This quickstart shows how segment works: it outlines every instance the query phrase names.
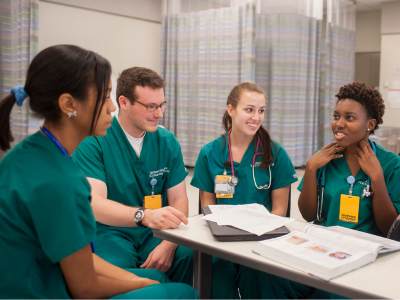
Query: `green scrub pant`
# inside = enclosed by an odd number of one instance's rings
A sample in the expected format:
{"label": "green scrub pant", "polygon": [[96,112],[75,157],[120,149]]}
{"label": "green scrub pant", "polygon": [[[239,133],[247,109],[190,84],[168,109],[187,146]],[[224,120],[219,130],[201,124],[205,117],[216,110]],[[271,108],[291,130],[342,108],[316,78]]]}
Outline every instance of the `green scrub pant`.
{"label": "green scrub pant", "polygon": [[166,283],[162,284],[153,285],[149,286],[112,297],[111,299],[198,299],[198,295],[196,290],[185,284],[181,283]]}
{"label": "green scrub pant", "polygon": [[[130,234],[121,230],[111,229],[98,231],[95,242],[96,254],[111,263],[125,269],[130,268],[138,268],[145,261],[149,254],[161,241],[160,239],[153,237],[152,231],[148,229],[146,231],[145,229],[136,231],[137,234]],[[193,253],[191,249],[183,246],[178,246],[176,249],[174,259],[170,268],[166,273],[170,281],[188,283],[186,284],[192,285],[192,280],[193,268],[192,261]]]}
{"label": "green scrub pant", "polygon": [[239,299],[239,292],[242,299],[297,299],[301,298],[322,299],[335,299],[343,297],[309,287],[299,283],[267,273],[259,271],[237,264],[215,257],[213,257],[212,274],[212,298],[219,299]]}
{"label": "green scrub pant", "polygon": [[185,284],[179,283],[166,283],[168,280],[165,274],[157,270],[129,269],[127,270],[139,276],[153,279],[158,281],[162,284],[156,284],[132,291],[114,296],[110,299],[197,299],[198,297],[197,291],[191,287]]}

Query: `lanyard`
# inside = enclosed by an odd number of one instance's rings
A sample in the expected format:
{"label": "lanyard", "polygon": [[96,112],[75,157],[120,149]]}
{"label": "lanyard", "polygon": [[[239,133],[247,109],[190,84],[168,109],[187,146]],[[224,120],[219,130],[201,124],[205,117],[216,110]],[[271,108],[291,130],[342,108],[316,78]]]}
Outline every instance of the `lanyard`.
{"label": "lanyard", "polygon": [[256,147],[255,151],[253,155],[252,162],[253,168],[255,164],[256,157],[263,154],[262,152],[258,152],[260,141],[259,137],[257,140]]}
{"label": "lanyard", "polygon": [[231,129],[228,133],[228,144],[229,160],[231,169],[231,173],[232,177],[235,177],[234,167],[232,151],[231,146],[231,136],[230,138],[231,132],[232,131]]}
{"label": "lanyard", "polygon": [[[48,137],[53,144],[58,148],[63,155],[64,157],[71,158],[66,149],[60,142],[46,127],[42,126],[40,129],[43,134]],[[94,244],[93,242],[90,242],[91,249],[93,253],[95,253],[95,249]]]}
{"label": "lanyard", "polygon": [[70,156],[67,151],[66,149],[58,140],[46,127],[42,127],[40,128],[42,132],[42,133],[46,135],[50,140],[60,151],[63,155],[64,156],[70,158]]}

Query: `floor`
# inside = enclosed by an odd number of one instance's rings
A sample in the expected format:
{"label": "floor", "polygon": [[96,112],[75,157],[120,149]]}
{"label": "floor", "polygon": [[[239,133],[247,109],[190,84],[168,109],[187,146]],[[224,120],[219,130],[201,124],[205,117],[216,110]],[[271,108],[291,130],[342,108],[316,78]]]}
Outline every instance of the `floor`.
{"label": "floor", "polygon": [[[199,194],[198,189],[190,185],[190,182],[192,178],[193,173],[193,169],[189,169],[189,174],[186,179],[186,184],[189,201],[189,216],[193,216],[198,214],[198,204]],[[300,169],[297,169],[296,172],[298,176],[299,180],[291,186],[291,216],[297,220],[303,220],[303,219],[298,209],[297,201],[300,193],[297,189],[299,183],[304,174],[304,170]]]}

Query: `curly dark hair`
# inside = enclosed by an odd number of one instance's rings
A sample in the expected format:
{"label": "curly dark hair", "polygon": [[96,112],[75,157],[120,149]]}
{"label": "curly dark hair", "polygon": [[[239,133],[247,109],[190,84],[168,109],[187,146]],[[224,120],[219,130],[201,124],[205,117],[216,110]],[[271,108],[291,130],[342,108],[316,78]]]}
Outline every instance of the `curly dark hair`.
{"label": "curly dark hair", "polygon": [[366,109],[368,117],[371,118],[376,119],[376,124],[375,128],[370,131],[370,134],[374,133],[375,130],[378,129],[379,125],[383,123],[383,118],[385,107],[383,99],[379,91],[360,82],[354,82],[349,84],[345,85],[340,88],[338,93],[335,95],[338,99],[336,103],[345,99],[350,99],[356,101],[362,105]]}

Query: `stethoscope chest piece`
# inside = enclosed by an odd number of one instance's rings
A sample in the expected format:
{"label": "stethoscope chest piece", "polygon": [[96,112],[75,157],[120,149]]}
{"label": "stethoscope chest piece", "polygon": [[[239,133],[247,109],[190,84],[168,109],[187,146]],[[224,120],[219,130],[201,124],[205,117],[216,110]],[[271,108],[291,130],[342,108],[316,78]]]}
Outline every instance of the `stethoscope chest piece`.
{"label": "stethoscope chest piece", "polygon": [[235,176],[231,176],[229,184],[232,186],[237,186],[239,181],[238,179],[239,178]]}

